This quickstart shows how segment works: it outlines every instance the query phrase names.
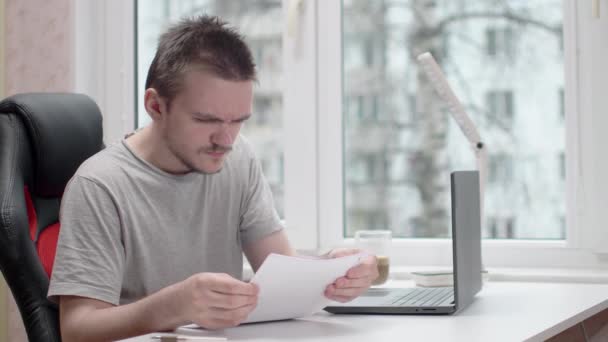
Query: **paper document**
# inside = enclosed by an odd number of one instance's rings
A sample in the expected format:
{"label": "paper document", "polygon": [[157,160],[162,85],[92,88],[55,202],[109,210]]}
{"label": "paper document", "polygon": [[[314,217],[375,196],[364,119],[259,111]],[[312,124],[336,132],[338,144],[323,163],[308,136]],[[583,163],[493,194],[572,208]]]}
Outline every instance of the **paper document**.
{"label": "paper document", "polygon": [[299,257],[286,256],[272,253],[267,257],[251,281],[259,286],[260,290],[257,306],[243,323],[289,319],[306,316],[318,311],[327,306],[330,300],[325,297],[324,292],[326,287],[340,277],[344,276],[348,270],[359,263],[367,254],[363,253],[332,259]]}

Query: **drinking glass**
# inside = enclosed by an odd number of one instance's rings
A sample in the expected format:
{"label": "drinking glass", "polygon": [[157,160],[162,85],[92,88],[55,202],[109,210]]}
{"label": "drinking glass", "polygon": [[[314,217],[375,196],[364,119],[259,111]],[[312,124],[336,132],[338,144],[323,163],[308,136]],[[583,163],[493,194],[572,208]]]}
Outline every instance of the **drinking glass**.
{"label": "drinking glass", "polygon": [[390,269],[390,253],[392,242],[392,232],[389,230],[360,230],[355,232],[355,240],[357,247],[376,255],[379,275],[372,283],[372,285],[380,285],[386,282],[388,278]]}

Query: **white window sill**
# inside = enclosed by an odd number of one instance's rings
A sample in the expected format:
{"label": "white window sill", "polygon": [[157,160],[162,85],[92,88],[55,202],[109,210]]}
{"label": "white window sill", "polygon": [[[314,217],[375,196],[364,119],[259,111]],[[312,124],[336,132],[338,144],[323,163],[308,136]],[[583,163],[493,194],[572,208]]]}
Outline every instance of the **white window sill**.
{"label": "white window sill", "polygon": [[[531,282],[549,282],[572,283],[608,283],[608,269],[569,269],[547,268],[508,268],[498,267],[494,268],[490,267],[488,270],[488,280],[494,281]],[[410,272],[419,271],[425,271],[444,270],[447,268],[434,266],[429,267],[415,266],[399,266],[391,268],[391,278],[398,280],[411,280]]]}

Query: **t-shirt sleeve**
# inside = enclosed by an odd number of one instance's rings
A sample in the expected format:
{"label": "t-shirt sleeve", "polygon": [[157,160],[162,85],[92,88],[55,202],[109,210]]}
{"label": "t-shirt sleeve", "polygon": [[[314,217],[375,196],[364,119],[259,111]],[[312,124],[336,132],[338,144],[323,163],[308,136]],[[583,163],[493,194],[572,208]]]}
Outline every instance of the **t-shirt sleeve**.
{"label": "t-shirt sleeve", "polygon": [[272,193],[269,185],[263,174],[262,168],[256,157],[252,156],[249,163],[249,172],[248,183],[246,187],[245,199],[245,203],[241,218],[240,231],[242,244],[245,245],[271,234],[284,228],[275,208]]}
{"label": "t-shirt sleeve", "polygon": [[58,296],[67,295],[86,297],[118,305],[120,297],[124,263],[124,250],[121,238],[121,230],[119,213],[115,202],[107,191],[95,181],[79,176],[75,176],[68,185],[62,199],[60,214],[61,225],[54,264],[50,282],[48,296],[50,300],[57,302]]}

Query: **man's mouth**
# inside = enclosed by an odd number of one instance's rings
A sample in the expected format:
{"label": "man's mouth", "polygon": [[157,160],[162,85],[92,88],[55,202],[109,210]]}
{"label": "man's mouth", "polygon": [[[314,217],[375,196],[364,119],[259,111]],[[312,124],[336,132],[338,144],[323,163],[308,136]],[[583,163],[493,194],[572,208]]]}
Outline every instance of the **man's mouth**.
{"label": "man's mouth", "polygon": [[232,146],[219,146],[215,146],[201,149],[204,153],[214,158],[221,158],[232,150]]}
{"label": "man's mouth", "polygon": [[206,151],[207,154],[213,157],[217,157],[218,158],[223,156],[229,152],[226,150],[213,150],[211,151]]}

